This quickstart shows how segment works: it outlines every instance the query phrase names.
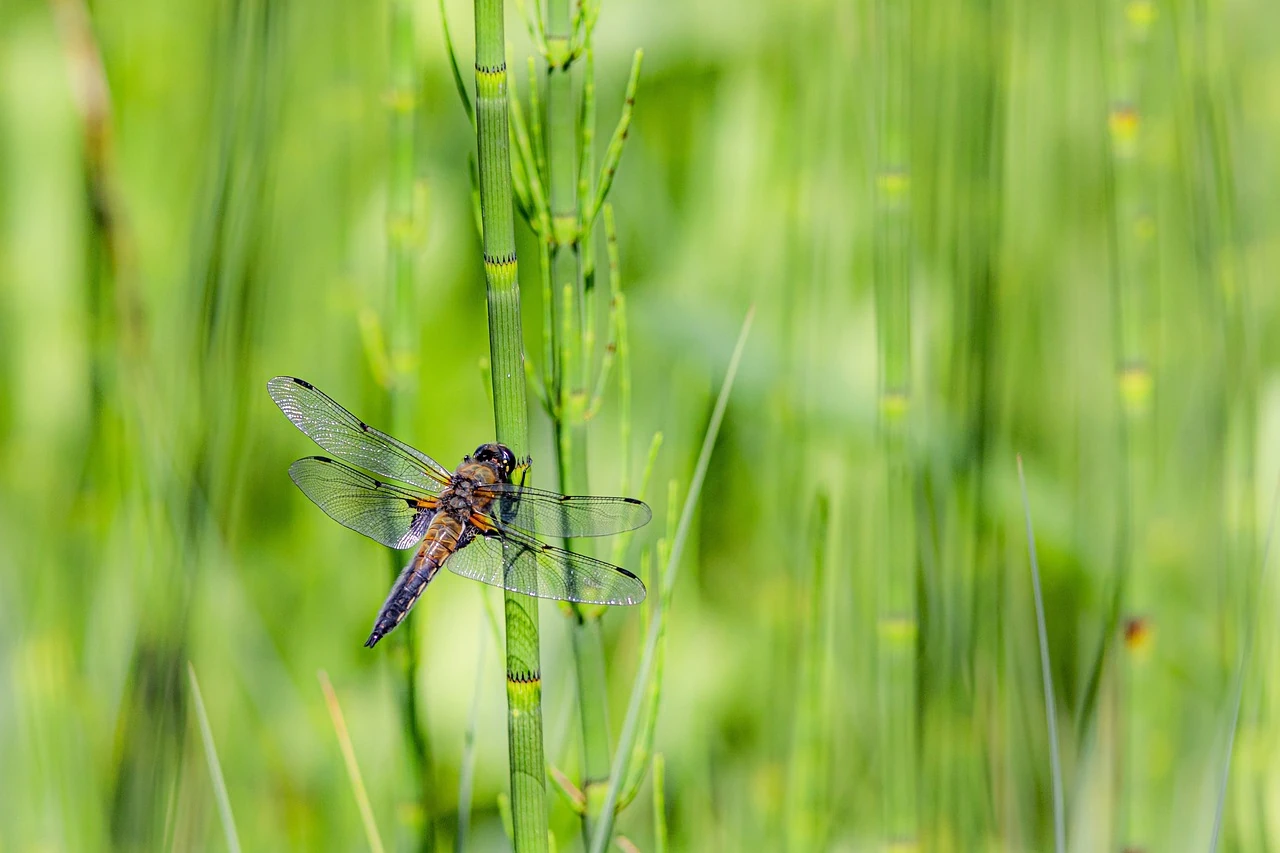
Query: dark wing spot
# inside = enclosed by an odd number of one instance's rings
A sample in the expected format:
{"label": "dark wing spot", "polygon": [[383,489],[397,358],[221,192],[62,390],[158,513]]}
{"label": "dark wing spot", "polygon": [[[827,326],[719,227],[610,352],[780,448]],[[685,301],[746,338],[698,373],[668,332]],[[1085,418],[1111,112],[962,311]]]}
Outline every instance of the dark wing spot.
{"label": "dark wing spot", "polygon": [[381,488],[383,484],[379,480],[375,479],[371,481],[375,489]]}
{"label": "dark wing spot", "polygon": [[361,421],[360,420],[359,425],[362,431],[368,432],[370,428],[365,422]]}
{"label": "dark wing spot", "polygon": [[306,381],[296,377],[289,377],[293,382],[309,390],[314,390],[313,386]]}
{"label": "dark wing spot", "polygon": [[640,580],[637,576],[628,570],[620,566],[614,566],[614,569],[618,572],[631,578],[638,581]]}
{"label": "dark wing spot", "polygon": [[643,501],[634,498],[626,497],[622,499],[628,503],[635,504],[643,504]]}

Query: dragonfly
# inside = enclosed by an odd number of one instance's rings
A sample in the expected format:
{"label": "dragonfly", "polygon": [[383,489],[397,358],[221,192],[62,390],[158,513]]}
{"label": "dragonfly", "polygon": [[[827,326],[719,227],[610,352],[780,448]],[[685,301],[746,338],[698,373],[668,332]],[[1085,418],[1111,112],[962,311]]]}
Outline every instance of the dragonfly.
{"label": "dragonfly", "polygon": [[510,448],[500,443],[483,443],[451,472],[427,455],[359,419],[313,385],[296,377],[278,376],[268,382],[269,395],[287,418],[331,456],[311,456],[294,461],[288,474],[301,491],[336,522],[394,549],[417,548],[381,607],[365,646],[371,648],[401,623],[443,565],[459,575],[529,596],[590,604],[633,605],[643,601],[647,590],[640,579],[624,568],[539,541],[538,534],[564,539],[610,535],[636,529],[649,522],[653,513],[643,501],[626,497],[568,496],[523,485],[531,459],[518,460]]}

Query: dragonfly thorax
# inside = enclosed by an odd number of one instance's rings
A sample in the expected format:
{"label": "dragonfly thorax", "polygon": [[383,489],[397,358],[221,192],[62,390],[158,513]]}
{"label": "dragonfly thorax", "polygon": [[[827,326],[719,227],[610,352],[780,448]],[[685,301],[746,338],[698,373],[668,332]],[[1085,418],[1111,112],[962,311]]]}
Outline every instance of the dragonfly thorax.
{"label": "dragonfly thorax", "polygon": [[496,481],[495,475],[488,465],[473,463],[461,465],[458,472],[453,475],[449,487],[439,495],[439,509],[463,522],[474,512],[486,509],[492,498],[477,490],[482,486],[490,484]]}
{"label": "dragonfly thorax", "polygon": [[466,518],[476,507],[476,498],[474,494],[475,482],[470,479],[455,479],[455,485],[440,496],[440,508],[461,520]]}

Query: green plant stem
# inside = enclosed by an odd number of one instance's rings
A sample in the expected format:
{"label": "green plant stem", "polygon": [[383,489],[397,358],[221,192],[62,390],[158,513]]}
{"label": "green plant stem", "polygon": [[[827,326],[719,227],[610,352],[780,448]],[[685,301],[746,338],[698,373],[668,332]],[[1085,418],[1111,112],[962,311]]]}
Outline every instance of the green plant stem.
{"label": "green plant stem", "polygon": [[[627,777],[634,743],[638,733],[643,707],[654,668],[668,608],[664,606],[649,624],[642,658],[634,679],[618,744],[612,762],[607,793],[589,848],[590,853],[604,853],[612,834],[613,821],[624,781]],[[664,571],[661,575],[660,589],[649,593],[661,595],[666,602],[677,578],[679,565],[714,447],[754,318],[754,305],[746,315],[708,426],[686,497]]]}
{"label": "green plant stem", "polygon": [[878,592],[878,654],[882,753],[884,841],[890,850],[899,845],[908,848],[917,843],[918,778],[917,703],[918,624],[910,475],[903,435],[890,436],[885,441],[887,461],[885,501],[889,532]]}
{"label": "green plant stem", "polygon": [[574,615],[572,636],[579,709],[583,739],[583,770],[581,788],[586,799],[583,820],[584,843],[588,842],[603,805],[609,782],[610,751],[607,708],[606,671],[601,621],[595,614],[579,609]]}
{"label": "green plant stem", "polygon": [[1066,833],[1065,804],[1061,766],[1059,755],[1055,697],[1050,663],[1047,630],[1034,534],[1021,455],[1017,455],[1017,467],[1024,514],[1036,618],[1038,642],[1050,753],[1051,773],[1053,792],[1053,809],[1055,848],[1056,853],[1066,853]]}
{"label": "green plant stem", "polygon": [[[549,0],[547,7],[547,69],[546,122],[549,198],[552,232],[549,236],[551,245],[552,295],[556,299],[566,286],[573,286],[575,297],[579,296],[579,267],[577,199],[576,127],[571,70],[572,66],[570,49],[571,25],[569,0]],[[570,346],[571,339],[561,341],[554,354],[553,378],[554,392],[563,401],[564,384],[573,384],[573,378],[564,375],[562,347]],[[560,303],[554,301],[551,309],[553,313]],[[553,320],[553,330],[561,327]]]}
{"label": "green plant stem", "polygon": [[[553,386],[549,391],[556,399],[554,422],[560,491],[569,494],[588,494],[586,409],[592,353],[586,339],[587,311],[582,270],[583,261],[578,200],[579,169],[577,143],[579,132],[573,94],[572,21],[569,0],[548,0],[546,13],[547,67],[546,121],[549,198],[551,217],[551,291],[553,302],[549,309],[562,308],[564,314],[557,323],[553,316],[550,327],[560,333],[553,349]],[[589,841],[607,789],[610,758],[605,657],[599,610],[574,606],[571,631],[583,748],[581,789],[587,799],[582,825],[584,844]],[[567,542],[571,550],[579,550],[579,543]],[[569,299],[554,298],[567,291]]]}
{"label": "green plant stem", "polygon": [[[569,0],[549,0],[547,7],[547,150],[553,232],[556,249],[553,261],[559,263],[570,260],[576,252],[578,220],[576,206],[577,169],[575,140],[577,136],[571,72],[572,64],[570,49],[571,25]],[[557,289],[567,282],[558,276],[555,280]],[[576,278],[576,264],[573,272]]]}
{"label": "green plant stem", "polygon": [[879,9],[883,25],[879,47],[878,92],[879,126],[875,245],[876,313],[880,360],[880,419],[886,469],[885,500],[888,532],[878,590],[879,661],[883,790],[883,839],[887,846],[918,843],[917,682],[918,638],[910,436],[911,392],[910,328],[911,246],[909,149],[910,119],[908,102],[910,25],[908,5],[897,0],[880,0]]}
{"label": "green plant stem", "polygon": [[[1237,739],[1245,680],[1253,662],[1259,617],[1255,606],[1246,613],[1242,647],[1231,691],[1231,713],[1227,733],[1227,744],[1217,788],[1214,821],[1208,853],[1216,853],[1222,833],[1227,790],[1229,785],[1235,744]],[[1269,566],[1271,550],[1277,523],[1277,511],[1280,507],[1280,481],[1273,497],[1265,543],[1260,561],[1257,590],[1265,594],[1269,577]]]}
{"label": "green plant stem", "polygon": [[[649,596],[649,605],[642,613],[641,631],[646,637],[652,624],[657,623],[658,639],[648,691],[636,731],[626,778],[621,782],[619,795],[613,813],[617,814],[629,806],[638,794],[648,770],[660,701],[666,649],[666,625],[665,614],[669,612],[673,587],[663,582],[666,575],[650,575],[647,551],[641,558],[642,576],[649,577],[652,589],[661,590],[661,594]],[[668,513],[664,535],[656,544],[658,566],[669,566],[671,547],[677,528],[676,508],[680,505],[677,480],[669,481],[667,501]]]}
{"label": "green plant stem", "polygon": [[239,842],[228,792],[215,747],[211,726],[207,714],[193,664],[188,661],[188,675],[206,758],[227,846],[230,853],[240,853],[241,847]]}
{"label": "green plant stem", "polygon": [[[387,226],[389,250],[389,276],[394,310],[404,308],[411,301],[413,285],[411,243],[413,216],[415,124],[414,88],[414,25],[413,4],[408,0],[393,0],[390,9],[390,94],[388,101],[390,116],[390,172],[388,182]],[[393,350],[406,346],[408,334],[404,323],[397,323],[391,327]]]}
{"label": "green plant stem", "polygon": [[[390,73],[389,121],[390,157],[386,222],[388,250],[388,292],[383,314],[388,346],[386,353],[375,353],[386,385],[390,424],[395,431],[403,433],[411,422],[415,390],[413,318],[417,315],[414,290],[415,224],[415,173],[416,71],[414,37],[414,6],[410,0],[394,0],[389,8]],[[393,653],[399,661],[401,672],[400,701],[402,724],[411,764],[412,785],[410,789],[416,808],[399,810],[408,818],[405,831],[413,832],[420,821],[416,848],[425,853],[435,849],[433,806],[432,758],[429,737],[422,723],[417,689],[421,628],[425,608],[420,607],[403,628]],[[403,568],[401,554],[390,551],[389,568],[393,580]]]}
{"label": "green plant stem", "polygon": [[822,715],[825,704],[823,676],[828,648],[825,642],[829,559],[827,542],[831,508],[825,491],[819,490],[811,513],[809,538],[812,558],[812,567],[807,587],[808,613],[799,664],[796,712],[792,732],[791,762],[787,787],[786,850],[797,851],[820,849],[823,814],[820,805],[822,782],[826,777]]}
{"label": "green plant stem", "polygon": [[478,626],[476,645],[476,679],[467,727],[464,733],[463,753],[460,763],[457,816],[457,827],[454,846],[455,853],[466,853],[469,840],[476,758],[475,743],[483,691],[484,674],[484,662],[488,649],[488,632],[485,625]]}
{"label": "green plant stem", "polygon": [[[419,666],[419,623],[422,617],[420,607],[418,618],[410,621],[404,628],[402,664],[401,711],[405,732],[413,762],[414,792],[419,812],[413,820],[422,822],[418,846],[423,852],[435,849],[434,821],[432,810],[432,757],[427,732],[421,721],[418,699],[416,677]],[[399,552],[393,552],[393,556],[399,557]]]}
{"label": "green plant stem", "polygon": [[652,758],[653,779],[654,853],[666,853],[668,846],[668,839],[665,809],[665,759],[663,753],[657,753]]}
{"label": "green plant stem", "polygon": [[371,853],[383,853],[384,849],[352,744],[336,693],[326,671],[320,670],[317,675],[340,747],[355,797]]}
{"label": "green plant stem", "polygon": [[[512,197],[503,11],[503,0],[475,0],[477,148],[495,422],[497,439],[520,457],[528,448],[528,421]],[[507,590],[505,600],[509,759],[514,843],[517,851],[547,850],[548,827],[545,803],[545,763],[543,743],[537,600]]]}
{"label": "green plant stem", "polygon": [[1113,844],[1119,849],[1146,849],[1154,840],[1167,805],[1158,774],[1152,772],[1153,744],[1163,737],[1160,706],[1167,697],[1139,644],[1121,641],[1121,637],[1141,637],[1145,621],[1161,608],[1161,586],[1148,570],[1142,548],[1150,468],[1151,436],[1147,423],[1152,377],[1145,331],[1149,323],[1148,292],[1154,256],[1147,186],[1148,158],[1143,151],[1141,127],[1147,121],[1143,80],[1147,63],[1147,37],[1118,3],[1103,20],[1110,47],[1104,62],[1109,101],[1111,224],[1111,289],[1115,314],[1113,333],[1117,392],[1122,412],[1118,438],[1120,505],[1115,570],[1116,619],[1132,630],[1110,625],[1110,641],[1119,644],[1115,671],[1121,720],[1118,813]]}

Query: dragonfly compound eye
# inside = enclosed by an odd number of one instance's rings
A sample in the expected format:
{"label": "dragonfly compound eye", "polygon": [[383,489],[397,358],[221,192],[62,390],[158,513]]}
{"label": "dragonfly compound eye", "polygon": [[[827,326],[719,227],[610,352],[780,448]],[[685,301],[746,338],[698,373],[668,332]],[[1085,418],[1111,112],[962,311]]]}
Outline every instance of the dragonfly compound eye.
{"label": "dragonfly compound eye", "polygon": [[479,447],[475,452],[474,457],[477,462],[488,463],[492,465],[505,477],[509,476],[516,466],[516,459],[512,451],[504,445],[496,443],[488,443]]}

